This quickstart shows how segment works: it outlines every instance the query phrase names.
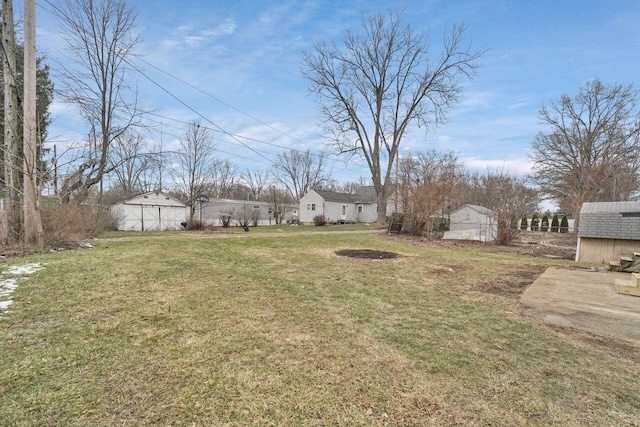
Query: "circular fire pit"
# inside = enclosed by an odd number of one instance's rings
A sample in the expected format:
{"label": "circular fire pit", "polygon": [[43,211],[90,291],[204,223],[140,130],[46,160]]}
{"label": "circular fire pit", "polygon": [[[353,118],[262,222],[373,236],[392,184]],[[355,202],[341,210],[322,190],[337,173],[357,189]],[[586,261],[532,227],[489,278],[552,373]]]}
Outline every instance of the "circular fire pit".
{"label": "circular fire pit", "polygon": [[392,252],[385,251],[366,249],[345,249],[343,250],[336,251],[336,255],[355,258],[370,259],[388,259],[397,258],[399,254]]}

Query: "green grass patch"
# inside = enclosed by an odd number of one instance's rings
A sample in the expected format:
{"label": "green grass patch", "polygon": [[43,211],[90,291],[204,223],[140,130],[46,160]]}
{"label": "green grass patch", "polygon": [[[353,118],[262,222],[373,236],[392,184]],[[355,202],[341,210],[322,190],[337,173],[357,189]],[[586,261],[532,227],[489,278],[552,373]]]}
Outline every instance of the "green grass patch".
{"label": "green grass patch", "polygon": [[[636,425],[640,423],[640,363],[636,357],[621,357],[616,347],[607,347],[570,332],[550,328],[518,315],[516,292],[491,293],[489,285],[522,286],[523,271],[532,278],[548,266],[570,265],[567,261],[523,257],[489,249],[435,249],[372,234],[347,233],[329,234],[306,233],[281,239],[283,232],[252,233],[240,236],[200,238],[188,232],[159,236],[143,233],[143,237],[101,240],[96,249],[64,252],[28,259],[46,264],[46,268],[19,282],[9,311],[0,323],[0,425],[291,425],[416,425]],[[397,252],[401,257],[387,261],[337,257],[336,249],[366,249]],[[308,231],[329,227],[305,227]]]}

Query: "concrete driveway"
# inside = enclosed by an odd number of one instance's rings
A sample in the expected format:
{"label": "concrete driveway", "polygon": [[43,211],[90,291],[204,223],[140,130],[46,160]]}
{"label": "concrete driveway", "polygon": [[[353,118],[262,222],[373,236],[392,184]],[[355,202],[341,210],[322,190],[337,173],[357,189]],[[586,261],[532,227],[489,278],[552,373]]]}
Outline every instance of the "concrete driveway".
{"label": "concrete driveway", "polygon": [[525,308],[525,315],[538,318],[547,323],[579,329],[600,335],[616,337],[640,342],[640,297],[617,294],[614,289],[615,279],[630,280],[629,273],[595,272],[549,268],[524,292],[520,299]]}

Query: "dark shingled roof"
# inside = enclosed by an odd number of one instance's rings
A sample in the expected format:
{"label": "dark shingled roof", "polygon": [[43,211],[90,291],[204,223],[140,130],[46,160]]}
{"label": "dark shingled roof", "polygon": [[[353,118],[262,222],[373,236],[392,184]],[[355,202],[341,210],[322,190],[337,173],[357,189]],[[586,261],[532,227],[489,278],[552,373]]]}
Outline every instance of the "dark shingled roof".
{"label": "dark shingled roof", "polygon": [[358,189],[355,194],[342,193],[323,190],[313,190],[325,200],[342,203],[372,203],[377,200],[375,188],[372,186],[363,186]]}
{"label": "dark shingled roof", "polygon": [[335,192],[323,190],[314,190],[317,194],[321,196],[324,200],[337,202],[344,203],[355,203],[356,196],[352,194]]}
{"label": "dark shingled roof", "polygon": [[580,212],[580,220],[578,233],[579,237],[631,240],[640,240],[640,202],[591,202],[589,203],[584,203]]}

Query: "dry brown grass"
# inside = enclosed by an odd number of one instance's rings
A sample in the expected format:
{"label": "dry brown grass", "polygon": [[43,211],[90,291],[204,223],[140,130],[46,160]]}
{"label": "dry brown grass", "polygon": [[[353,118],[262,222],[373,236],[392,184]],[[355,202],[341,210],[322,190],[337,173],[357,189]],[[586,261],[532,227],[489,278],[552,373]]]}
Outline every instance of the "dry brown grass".
{"label": "dry brown grass", "polygon": [[[7,425],[282,425],[289,426],[562,425],[635,425],[639,424],[640,362],[628,346],[608,346],[584,335],[546,326],[519,315],[516,295],[543,267],[569,265],[567,261],[505,253],[492,247],[474,245],[441,247],[363,234],[285,236],[248,233],[228,238],[202,238],[184,235],[170,238],[107,240],[91,251],[64,252],[35,258],[47,267],[19,285],[9,315],[0,320],[0,418]],[[346,258],[335,255],[338,249],[374,249],[398,253],[400,257],[391,260]]]}

